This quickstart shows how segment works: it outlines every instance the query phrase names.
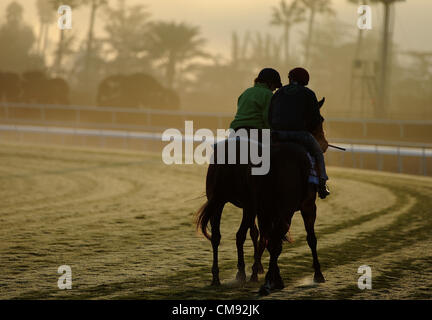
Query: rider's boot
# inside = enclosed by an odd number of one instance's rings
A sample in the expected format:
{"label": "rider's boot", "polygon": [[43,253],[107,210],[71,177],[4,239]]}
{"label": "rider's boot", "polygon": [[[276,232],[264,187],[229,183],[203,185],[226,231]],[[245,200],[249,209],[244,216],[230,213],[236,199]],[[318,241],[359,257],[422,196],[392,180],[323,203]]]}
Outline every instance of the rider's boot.
{"label": "rider's boot", "polygon": [[324,179],[319,179],[318,192],[318,194],[321,199],[325,199],[329,194],[330,196],[330,192],[326,184],[326,180]]}

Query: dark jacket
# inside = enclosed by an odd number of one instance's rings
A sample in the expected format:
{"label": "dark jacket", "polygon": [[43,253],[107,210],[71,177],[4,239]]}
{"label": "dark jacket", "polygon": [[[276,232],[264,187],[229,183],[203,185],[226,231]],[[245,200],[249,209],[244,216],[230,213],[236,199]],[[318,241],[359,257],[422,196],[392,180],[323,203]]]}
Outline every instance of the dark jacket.
{"label": "dark jacket", "polygon": [[269,114],[269,122],[271,129],[275,130],[294,131],[312,131],[323,119],[320,113],[318,101],[314,92],[308,88],[297,84],[289,84],[281,88],[274,94],[270,103]]}

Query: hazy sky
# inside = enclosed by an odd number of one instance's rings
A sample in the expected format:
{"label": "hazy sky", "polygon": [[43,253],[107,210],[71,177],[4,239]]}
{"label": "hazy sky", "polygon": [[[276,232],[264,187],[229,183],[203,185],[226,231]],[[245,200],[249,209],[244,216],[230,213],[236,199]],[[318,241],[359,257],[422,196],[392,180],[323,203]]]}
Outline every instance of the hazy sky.
{"label": "hazy sky", "polygon": [[[207,50],[213,53],[217,53],[228,56],[232,31],[236,30],[242,33],[248,30],[253,31],[257,30],[281,34],[279,29],[269,25],[272,7],[278,4],[280,0],[142,0],[126,0],[126,4],[145,4],[152,14],[152,20],[168,20],[183,21],[200,26],[203,37],[207,39]],[[425,50],[432,51],[432,0],[407,0],[396,5],[396,19],[394,36],[395,42],[404,49],[415,50]],[[332,0],[339,19],[345,22],[354,33],[357,19],[356,6],[349,3],[345,0]],[[88,27],[88,9],[81,9],[73,12],[73,31],[84,37]],[[35,5],[36,0],[16,0],[25,6],[25,19],[38,30],[38,23]],[[381,6],[374,6],[373,17],[375,22],[372,28],[378,28],[381,21],[382,10]],[[13,0],[0,0],[0,22],[4,21],[5,7]],[[299,25],[293,31],[294,41],[300,30],[304,30],[304,25]],[[51,32],[53,41],[57,41],[57,31],[54,23]],[[102,14],[98,16],[99,22],[98,33],[102,33],[103,27],[100,23],[104,18]],[[116,0],[110,0],[110,4],[115,4]]]}

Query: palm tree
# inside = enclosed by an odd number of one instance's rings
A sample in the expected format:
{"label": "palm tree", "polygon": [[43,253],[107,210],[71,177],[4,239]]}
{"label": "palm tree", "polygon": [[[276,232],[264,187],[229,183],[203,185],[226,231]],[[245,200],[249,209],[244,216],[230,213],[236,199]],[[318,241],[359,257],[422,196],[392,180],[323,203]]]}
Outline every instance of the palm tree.
{"label": "palm tree", "polygon": [[205,42],[205,39],[199,37],[200,33],[199,28],[194,26],[190,26],[184,23],[166,22],[157,22],[152,24],[148,37],[148,41],[149,51],[152,57],[165,60],[164,66],[165,68],[165,76],[168,87],[172,87],[175,79],[178,66],[183,63],[198,57],[209,57],[201,48]]}
{"label": "palm tree", "polygon": [[26,24],[23,18],[24,7],[16,1],[13,1],[8,4],[4,13],[5,17],[5,22],[0,25],[0,70],[11,71],[22,71],[26,69],[35,61],[31,51],[36,39],[30,26]]}
{"label": "palm tree", "polygon": [[238,68],[242,68],[248,65],[250,61],[247,56],[248,50],[252,41],[251,40],[251,35],[248,30],[243,36],[243,40],[240,39],[236,31],[232,32],[231,51],[231,59],[230,63],[232,67]]}
{"label": "palm tree", "polygon": [[283,60],[281,59],[282,43],[269,34],[263,34],[257,31],[251,41],[251,54],[249,59],[248,59],[250,63],[255,67],[257,72],[265,65],[271,65],[275,67],[283,67]]}
{"label": "palm tree", "polygon": [[115,57],[111,64],[115,68],[114,73],[126,73],[148,71],[150,66],[146,44],[143,36],[148,30],[148,18],[151,16],[143,5],[136,5],[128,7],[125,6],[125,0],[118,0],[118,4],[117,8],[108,8],[107,11],[108,18],[105,26],[105,30],[108,35],[105,41],[109,46],[109,52],[115,55]]}
{"label": "palm tree", "polygon": [[[55,55],[55,60],[53,68],[56,73],[60,73],[62,66],[62,61],[65,53],[68,49],[67,46],[71,44],[72,37],[65,37],[65,29],[59,29],[59,39],[57,49]],[[65,3],[61,0],[49,0],[52,8],[57,12],[59,7]],[[69,0],[66,4],[72,8],[76,8],[79,4],[78,0]]]}
{"label": "palm tree", "polygon": [[89,67],[89,63],[91,56],[92,46],[94,38],[94,29],[96,17],[97,10],[101,7],[106,5],[108,1],[106,0],[81,0],[82,5],[89,5],[91,9],[90,15],[89,26],[86,51],[86,65],[87,69]]}
{"label": "palm tree", "polygon": [[6,23],[10,25],[19,26],[22,21],[23,13],[24,9],[22,5],[15,1],[13,1],[7,6],[6,11]]}
{"label": "palm tree", "polygon": [[[79,89],[82,93],[88,93],[92,91],[101,78],[105,76],[106,65],[106,61],[104,57],[104,51],[103,49],[104,41],[100,39],[93,39],[93,47],[90,58],[87,55],[87,41],[85,40],[80,44],[79,48],[75,53],[73,58],[72,67],[70,71],[70,77],[76,81],[75,87]],[[91,73],[87,68],[87,64],[91,65]]]}
{"label": "palm tree", "polygon": [[37,52],[43,56],[45,53],[47,43],[49,24],[54,20],[55,16],[50,0],[37,0],[36,5],[39,18],[40,25],[40,29],[37,41]]}
{"label": "palm tree", "polygon": [[309,64],[310,52],[311,44],[313,37],[313,27],[315,20],[316,14],[324,13],[333,14],[335,13],[331,7],[331,0],[301,0],[301,1],[305,8],[309,10],[308,32],[306,41],[305,60],[304,64],[307,65]]}
{"label": "palm tree", "polygon": [[272,19],[270,23],[274,25],[283,27],[284,31],[284,55],[286,65],[289,60],[289,38],[291,27],[295,24],[304,21],[304,16],[305,8],[300,5],[300,0],[293,0],[289,6],[285,1],[286,0],[281,0],[279,7],[273,7]]}
{"label": "palm tree", "polygon": [[382,38],[381,49],[379,87],[380,92],[377,113],[376,112],[377,117],[382,117],[386,116],[386,110],[388,107],[389,100],[388,91],[390,77],[389,76],[390,67],[389,58],[391,55],[391,46],[392,42],[391,38],[392,32],[391,30],[392,26],[390,22],[390,13],[391,7],[395,2],[404,1],[406,0],[370,0],[373,2],[378,3],[382,3],[384,7],[383,32]]}

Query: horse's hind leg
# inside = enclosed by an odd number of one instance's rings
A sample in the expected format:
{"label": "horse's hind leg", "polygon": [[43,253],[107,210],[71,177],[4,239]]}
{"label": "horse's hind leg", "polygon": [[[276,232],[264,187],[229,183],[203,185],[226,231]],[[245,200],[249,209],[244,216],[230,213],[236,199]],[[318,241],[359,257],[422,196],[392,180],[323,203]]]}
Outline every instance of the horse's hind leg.
{"label": "horse's hind leg", "polygon": [[[250,280],[250,281],[255,282],[259,281],[258,280],[258,274],[260,274],[264,273],[264,270],[261,262],[261,258],[263,253],[265,249],[265,241],[263,237],[259,237],[259,236],[259,232],[254,219],[253,225],[250,230],[250,235],[253,242],[254,248],[254,263],[252,267],[252,274]],[[259,241],[258,243],[258,237]]]}
{"label": "horse's hind leg", "polygon": [[316,217],[316,206],[314,202],[312,206],[312,204],[306,208],[302,209],[301,212],[304,222],[305,227],[307,234],[307,242],[311,250],[313,259],[314,277],[314,281],[320,283],[325,282],[325,279],[321,271],[317,253],[317,241],[314,230],[314,226]]}
{"label": "horse's hind leg", "polygon": [[254,221],[253,211],[245,208],[243,210],[243,217],[239,228],[236,234],[236,242],[238,258],[238,271],[236,276],[236,280],[242,283],[246,282],[245,264],[244,259],[244,248],[243,248],[247,233],[248,229],[250,228]]}
{"label": "horse's hind leg", "polygon": [[220,223],[222,211],[223,211],[224,203],[213,204],[211,209],[216,211],[212,215],[210,219],[211,231],[212,235],[211,236],[211,240],[213,251],[213,260],[212,271],[213,279],[211,285],[215,286],[220,285],[219,273],[218,260],[218,247],[220,243],[221,238],[220,229]]}
{"label": "horse's hind leg", "polygon": [[271,236],[268,243],[268,250],[270,254],[270,258],[269,267],[265,279],[265,284],[260,288],[259,295],[266,295],[270,294],[272,290],[277,289],[283,289],[284,285],[283,281],[280,275],[280,271],[277,262],[278,258],[282,251],[282,235],[278,235],[277,233]]}

